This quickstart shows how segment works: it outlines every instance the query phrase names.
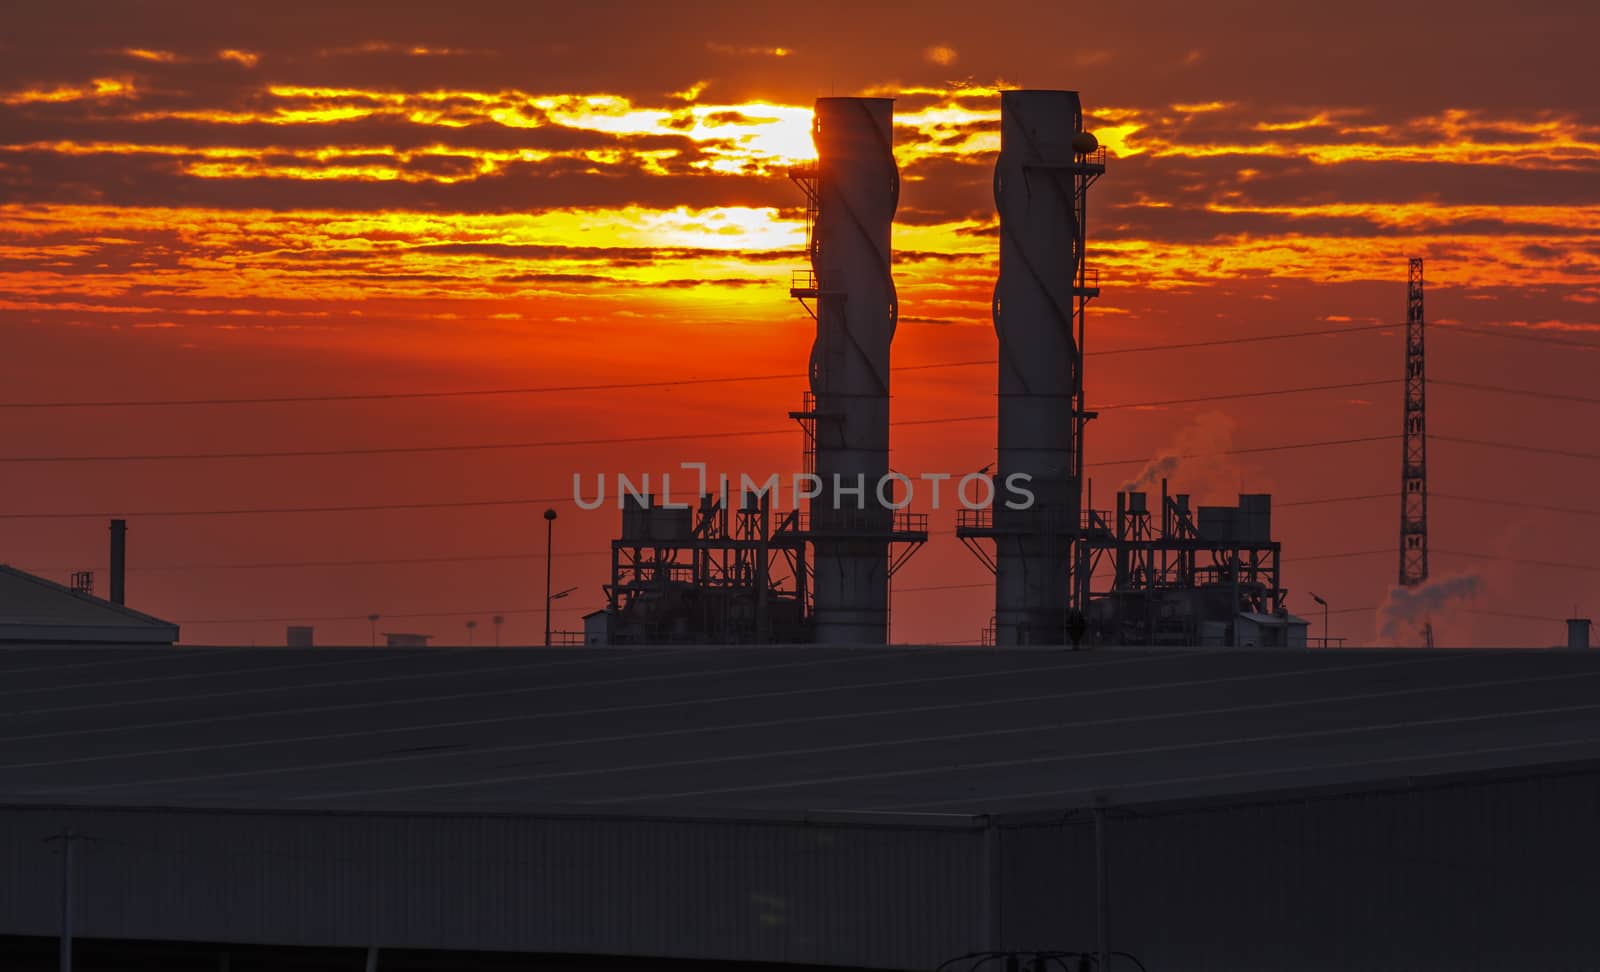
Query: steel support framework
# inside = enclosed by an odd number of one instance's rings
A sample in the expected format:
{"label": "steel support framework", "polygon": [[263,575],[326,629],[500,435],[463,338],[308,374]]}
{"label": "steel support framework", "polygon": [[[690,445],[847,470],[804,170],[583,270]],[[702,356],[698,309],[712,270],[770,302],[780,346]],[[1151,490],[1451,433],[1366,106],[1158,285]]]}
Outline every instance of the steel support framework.
{"label": "steel support framework", "polygon": [[1403,411],[1403,440],[1401,510],[1398,581],[1401,586],[1410,587],[1422,584],[1428,577],[1427,499],[1424,334],[1425,330],[1423,259],[1413,257],[1409,262],[1405,359],[1405,389]]}
{"label": "steel support framework", "polygon": [[[695,511],[682,510],[687,530],[668,530],[657,536],[648,529],[630,533],[625,515],[623,536],[611,543],[611,582],[606,585],[609,644],[651,644],[674,643],[721,644],[810,641],[807,582],[810,575],[803,542],[794,534],[799,514],[791,510],[774,518],[768,493],[749,493],[732,502],[728,496],[702,496]],[[774,576],[774,567],[784,562],[794,587],[787,591]],[[674,512],[646,504],[644,514]]]}

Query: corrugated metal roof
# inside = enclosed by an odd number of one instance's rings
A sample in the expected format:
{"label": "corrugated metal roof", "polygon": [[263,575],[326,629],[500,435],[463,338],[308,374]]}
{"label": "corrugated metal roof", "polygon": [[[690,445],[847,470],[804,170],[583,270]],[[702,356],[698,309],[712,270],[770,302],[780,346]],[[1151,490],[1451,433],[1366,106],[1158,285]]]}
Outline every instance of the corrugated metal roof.
{"label": "corrugated metal roof", "polygon": [[139,805],[151,803],[317,807],[576,809],[588,814],[720,814],[788,817],[812,813],[968,815],[1084,806],[1101,799],[1124,803],[1522,766],[1600,757],[1600,655],[1560,652],[987,650],[934,648],[369,649],[127,649],[0,649],[0,799]]}
{"label": "corrugated metal roof", "polygon": [[0,642],[43,642],[171,644],[177,640],[180,631],[176,625],[106,600],[76,591],[46,579],[0,563]]}

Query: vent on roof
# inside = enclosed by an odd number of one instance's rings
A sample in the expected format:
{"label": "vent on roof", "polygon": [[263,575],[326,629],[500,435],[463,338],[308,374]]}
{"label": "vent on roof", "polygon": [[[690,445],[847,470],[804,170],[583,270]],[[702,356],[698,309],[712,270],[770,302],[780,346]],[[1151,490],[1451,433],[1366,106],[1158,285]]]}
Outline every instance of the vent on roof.
{"label": "vent on roof", "polygon": [[94,571],[73,571],[71,579],[71,587],[74,592],[92,596],[94,588]]}

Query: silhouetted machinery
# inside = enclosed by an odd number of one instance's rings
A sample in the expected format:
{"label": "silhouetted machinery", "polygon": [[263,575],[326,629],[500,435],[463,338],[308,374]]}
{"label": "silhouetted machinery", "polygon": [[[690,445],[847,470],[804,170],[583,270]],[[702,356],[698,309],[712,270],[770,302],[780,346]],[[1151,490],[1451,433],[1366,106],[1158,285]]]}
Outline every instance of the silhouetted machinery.
{"label": "silhouetted machinery", "polygon": [[[605,642],[617,644],[805,642],[813,639],[807,614],[805,541],[795,535],[795,511],[782,515],[774,533],[768,493],[746,492],[735,499],[703,495],[695,507],[657,504],[653,497],[624,496],[621,537],[612,541],[611,582],[606,585]],[[792,583],[789,589],[773,579],[775,568]]]}
{"label": "silhouetted machinery", "polygon": [[1168,495],[1164,481],[1158,509],[1152,510],[1144,492],[1119,492],[1115,511],[1087,511],[1080,569],[1091,579],[1084,630],[1091,644],[1266,647],[1306,647],[1307,622],[1286,612],[1280,577],[1280,544],[1271,537],[1271,495],[1241,494],[1237,506],[1191,506],[1188,494]]}

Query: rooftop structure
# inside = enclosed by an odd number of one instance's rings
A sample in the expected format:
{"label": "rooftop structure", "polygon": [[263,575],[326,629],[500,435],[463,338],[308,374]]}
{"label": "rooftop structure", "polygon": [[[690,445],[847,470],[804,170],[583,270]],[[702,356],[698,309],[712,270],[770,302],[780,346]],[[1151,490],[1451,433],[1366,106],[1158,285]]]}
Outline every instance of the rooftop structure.
{"label": "rooftop structure", "polygon": [[8,703],[0,745],[0,842],[12,879],[0,884],[0,935],[55,935],[63,833],[91,848],[77,857],[81,937],[223,943],[509,951],[928,970],[957,955],[992,948],[1091,949],[1098,910],[1107,909],[1110,945],[1154,968],[1343,970],[1399,960],[1417,970],[1600,963],[1587,907],[1600,808],[1600,654],[1562,651],[1113,651],[791,647],[615,649],[510,654],[493,650],[121,648],[0,650]]}

